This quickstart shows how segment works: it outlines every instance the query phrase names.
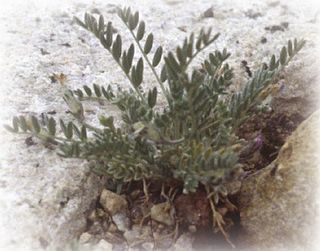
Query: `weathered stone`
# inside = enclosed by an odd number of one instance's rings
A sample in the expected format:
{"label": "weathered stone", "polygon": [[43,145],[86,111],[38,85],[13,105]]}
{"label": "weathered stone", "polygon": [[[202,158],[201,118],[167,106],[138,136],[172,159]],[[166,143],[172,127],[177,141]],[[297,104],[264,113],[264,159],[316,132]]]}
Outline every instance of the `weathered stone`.
{"label": "weathered stone", "polygon": [[173,246],[173,250],[176,251],[191,251],[193,250],[192,246],[194,238],[189,234],[182,234],[178,239],[174,245]]}
{"label": "weathered stone", "polygon": [[96,210],[96,217],[99,218],[103,218],[107,217],[108,213],[103,210],[99,208],[97,209]]}
{"label": "weathered stone", "polygon": [[79,239],[79,243],[82,244],[87,243],[91,240],[92,236],[92,235],[86,232],[82,234]]}
{"label": "weathered stone", "polygon": [[92,248],[92,250],[97,251],[112,251],[113,247],[114,246],[110,243],[104,240],[100,240],[102,241],[98,241],[100,242]]}
{"label": "weathered stone", "polygon": [[99,201],[101,205],[106,211],[112,215],[114,215],[119,212],[121,211],[125,211],[127,208],[127,201],[121,196],[108,190],[104,189],[101,194],[100,199],[100,201]]}
{"label": "weathered stone", "polygon": [[145,250],[153,250],[154,248],[154,243],[150,242],[145,242],[147,243],[143,243],[142,246]]}
{"label": "weathered stone", "polygon": [[144,241],[146,242],[151,241],[152,239],[152,235],[151,228],[147,226],[140,227],[139,225],[134,225],[133,224],[132,229],[125,231],[125,233],[123,235],[127,242],[128,243],[132,243],[136,241],[146,240]]}
{"label": "weathered stone", "polygon": [[169,202],[165,202],[163,203],[157,204],[152,206],[151,211],[151,217],[152,219],[164,224],[170,226],[174,225],[174,209]]}
{"label": "weathered stone", "polygon": [[113,221],[117,227],[118,229],[119,230],[123,232],[127,230],[128,228],[129,230],[129,218],[128,218],[126,213],[122,212],[119,212],[112,216]]}
{"label": "weathered stone", "polygon": [[320,109],[302,123],[290,137],[281,149],[276,160],[267,167],[244,180],[241,190],[239,205],[241,219],[241,223],[246,233],[243,245],[246,246],[247,251],[249,246],[254,250],[262,250],[269,249],[280,250],[290,248],[297,250],[315,250],[316,228],[320,222],[319,211],[319,199],[317,198],[319,194],[319,170],[320,156],[318,152],[320,135]]}
{"label": "weathered stone", "polygon": [[94,210],[89,214],[88,219],[92,221],[92,222],[96,220],[97,218],[97,214],[96,210]]}
{"label": "weathered stone", "polygon": [[203,17],[206,18],[214,17],[213,7],[208,8],[205,12],[204,10]]}
{"label": "weathered stone", "polygon": [[108,232],[113,233],[117,232],[119,230],[116,224],[112,223],[111,223],[108,229]]}

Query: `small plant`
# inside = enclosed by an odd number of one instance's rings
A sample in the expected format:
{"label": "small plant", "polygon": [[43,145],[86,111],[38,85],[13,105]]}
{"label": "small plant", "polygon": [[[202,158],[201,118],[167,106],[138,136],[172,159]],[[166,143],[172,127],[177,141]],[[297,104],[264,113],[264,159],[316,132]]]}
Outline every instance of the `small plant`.
{"label": "small plant", "polygon": [[[86,13],[83,21],[74,18],[78,24],[95,35],[124,73],[131,85],[130,90],[116,89],[110,85],[100,86],[95,84],[75,90],[66,90],[63,97],[76,120],[69,122],[59,121],[59,130],[55,118],[47,117],[41,121],[35,116],[17,116],[13,118],[12,126],[5,126],[10,132],[32,135],[47,143],[59,145],[61,156],[79,158],[90,161],[93,170],[121,183],[137,180],[146,181],[155,180],[169,185],[171,181],[182,185],[184,193],[195,192],[200,184],[206,189],[211,205],[216,226],[223,232],[223,221],[214,207],[222,196],[226,196],[225,183],[236,174],[241,166],[237,161],[248,143],[237,137],[236,131],[270,92],[282,70],[302,48],[306,41],[295,39],[283,47],[278,58],[273,54],[268,65],[264,64],[255,72],[240,92],[231,93],[228,88],[232,83],[233,71],[226,61],[230,55],[226,49],[209,53],[208,58],[196,69],[190,69],[190,64],[198,54],[218,39],[219,34],[213,34],[211,29],[202,29],[198,35],[191,33],[176,50],[165,55],[161,46],[155,48],[153,33],[146,33],[145,21],[140,20],[139,12],[132,12],[130,8],[119,9],[118,15],[133,37],[133,42],[127,49],[123,48],[121,35],[116,32],[111,22],[105,23],[103,16],[96,17]],[[99,117],[100,127],[93,126],[86,121],[82,102],[87,100],[101,104],[108,102],[118,107],[122,115],[123,127],[116,127],[112,116],[107,115]],[[158,87],[148,89],[142,85],[146,64],[151,69]],[[163,95],[167,102],[164,107],[158,107],[157,102],[159,95]],[[141,55],[135,63],[134,59],[138,49]]]}

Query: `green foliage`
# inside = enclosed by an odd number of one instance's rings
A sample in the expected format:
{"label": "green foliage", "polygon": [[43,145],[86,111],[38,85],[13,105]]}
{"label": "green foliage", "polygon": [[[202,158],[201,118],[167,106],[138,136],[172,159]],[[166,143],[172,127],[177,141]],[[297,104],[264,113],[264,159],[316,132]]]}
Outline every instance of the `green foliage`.
{"label": "green foliage", "polygon": [[[189,65],[198,54],[218,39],[219,34],[213,34],[211,29],[202,29],[199,34],[191,33],[175,51],[164,54],[164,49],[160,46],[156,47],[153,33],[147,33],[145,22],[141,20],[138,12],[132,12],[130,8],[119,9],[118,15],[132,36],[133,42],[128,48],[124,48],[121,35],[116,32],[111,22],[105,23],[103,16],[97,17],[86,13],[83,21],[75,17],[77,23],[98,38],[102,46],[110,53],[129,81],[132,87],[128,90],[115,89],[110,86],[100,86],[95,84],[91,87],[85,86],[76,90],[66,90],[63,97],[76,121],[66,123],[61,119],[58,124],[53,118],[46,117],[44,123],[34,116],[28,117],[19,116],[13,118],[12,126],[5,126],[10,132],[30,134],[46,142],[60,145],[60,156],[80,158],[90,160],[95,171],[124,182],[133,180],[152,179],[167,182],[171,180],[180,182],[186,192],[194,192],[200,183],[207,187],[217,187],[230,177],[239,167],[238,158],[240,151],[247,145],[235,135],[236,130],[246,119],[254,109],[268,94],[269,87],[274,83],[279,73],[290,61],[304,45],[304,40],[289,41],[287,46],[282,48],[279,58],[272,56],[269,65],[262,65],[253,75],[240,92],[231,94],[228,89],[233,79],[233,71],[226,61],[230,55],[226,50],[210,52],[207,58],[197,69],[189,69]],[[83,106],[85,100],[95,101],[101,104],[106,102],[117,106],[122,114],[123,126],[117,128],[113,117],[101,116],[99,129],[86,122]],[[156,87],[143,91],[143,78],[146,65],[151,70],[160,89]],[[160,94],[166,98],[167,103],[163,108],[156,105]],[[138,51],[141,56],[134,60]]]}

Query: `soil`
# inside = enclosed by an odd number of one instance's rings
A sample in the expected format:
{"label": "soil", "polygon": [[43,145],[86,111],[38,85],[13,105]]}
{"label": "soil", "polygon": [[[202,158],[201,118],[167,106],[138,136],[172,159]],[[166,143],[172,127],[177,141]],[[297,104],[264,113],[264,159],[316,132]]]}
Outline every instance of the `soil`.
{"label": "soil", "polygon": [[244,169],[253,172],[265,167],[272,162],[276,158],[280,148],[284,144],[286,139],[297,127],[305,118],[304,116],[297,112],[290,114],[280,113],[273,110],[268,112],[262,112],[255,115],[248,119],[248,121],[239,129],[238,136],[248,141],[253,140],[258,132],[262,135],[262,139],[263,143],[256,155],[241,161],[245,165]]}
{"label": "soil", "polygon": [[[230,244],[226,241],[226,237],[219,231],[217,227],[213,228],[212,221],[212,213],[205,189],[201,185],[195,194],[182,194],[182,185],[168,182],[163,188],[161,184],[156,182],[148,183],[148,200],[146,200],[146,195],[143,191],[143,186],[142,182],[133,182],[122,187],[122,191],[126,196],[129,206],[129,214],[131,226],[140,224],[143,225],[151,226],[153,235],[148,237],[144,240],[155,242],[157,247],[168,248],[161,243],[161,237],[158,243],[154,236],[170,236],[171,240],[176,239],[181,233],[191,232],[195,239],[193,246],[196,250],[218,250],[230,248]],[[245,176],[252,174],[271,163],[276,158],[281,147],[285,142],[287,138],[310,113],[301,113],[298,109],[290,110],[279,110],[271,108],[269,111],[254,113],[239,129],[237,133],[238,136],[250,142],[256,137],[258,132],[262,137],[262,144],[259,149],[252,154],[241,160],[244,170]],[[236,245],[240,241],[242,232],[240,218],[240,214],[237,208],[237,192],[224,199],[220,199],[216,207],[217,212],[224,218],[224,229],[227,233],[229,240]],[[166,226],[157,222],[152,220],[148,214],[152,205],[164,202],[169,200],[175,209],[175,226]],[[307,99],[300,100],[300,105],[309,105]],[[121,241],[121,233],[117,232],[117,237],[115,242]],[[108,186],[108,190],[115,190],[115,184]],[[91,221],[87,228],[90,229],[95,224]],[[100,234],[94,234],[98,237]],[[99,208],[98,202],[96,207]],[[107,241],[112,241],[112,238]]]}
{"label": "soil", "polygon": [[[308,111],[301,112],[299,109],[296,109],[289,103],[293,102],[297,105],[297,102],[290,100],[291,102],[281,103],[281,99],[276,100],[273,104],[274,109],[267,112],[260,112],[249,118],[244,125],[240,127],[237,133],[239,137],[249,141],[253,140],[259,132],[262,135],[263,143],[259,150],[247,158],[242,161],[246,176],[250,175],[267,166],[276,159],[279,151],[281,147],[285,142],[287,138],[299,125],[303,121],[315,110],[315,106],[311,104],[309,98],[303,98],[299,100],[299,107],[309,107]],[[229,250],[230,246],[226,241],[224,236],[220,233],[215,234],[213,235],[209,228],[205,229],[203,228],[195,233],[195,237],[194,246],[195,250]],[[230,223],[225,226],[231,241],[237,247],[237,243],[241,242],[242,231],[239,210],[232,211],[228,211],[224,216],[225,221]],[[229,197],[230,202],[236,206],[238,205],[237,194],[235,194]],[[286,110],[276,108],[279,106],[286,106]],[[218,207],[223,208],[224,205],[220,203]],[[210,217],[206,220],[210,221]]]}

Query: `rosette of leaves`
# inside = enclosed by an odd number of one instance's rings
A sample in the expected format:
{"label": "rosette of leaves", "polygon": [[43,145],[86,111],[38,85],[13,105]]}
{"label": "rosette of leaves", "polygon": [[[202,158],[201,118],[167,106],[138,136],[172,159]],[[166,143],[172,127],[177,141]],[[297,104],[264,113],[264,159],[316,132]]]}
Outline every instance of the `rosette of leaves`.
{"label": "rosette of leaves", "polygon": [[[102,86],[94,84],[90,87],[86,85],[76,90],[65,90],[64,98],[75,120],[70,122],[56,121],[52,116],[41,120],[35,116],[28,117],[18,116],[13,118],[12,126],[5,127],[12,132],[29,134],[47,143],[57,144],[60,149],[59,154],[65,157],[79,158],[91,161],[93,170],[121,182],[136,180],[155,180],[166,182],[173,180],[181,183],[185,192],[195,192],[200,183],[207,188],[208,193],[215,191],[215,203],[219,202],[219,194],[225,193],[222,184],[232,176],[240,166],[237,158],[246,144],[234,134],[238,128],[262,100],[283,69],[302,48],[306,41],[295,39],[282,48],[279,56],[273,55],[268,65],[263,63],[238,93],[229,93],[229,87],[233,82],[233,70],[226,61],[231,54],[225,49],[212,51],[198,68],[190,68],[190,64],[197,55],[217,40],[220,33],[213,34],[211,29],[203,29],[198,33],[191,33],[175,51],[164,52],[163,47],[155,45],[153,32],[147,33],[145,22],[140,19],[139,12],[133,12],[129,7],[118,10],[118,15],[131,35],[133,42],[125,49],[121,37],[111,22],[105,22],[103,16],[97,17],[86,12],[83,21],[75,17],[75,22],[93,34],[110,54],[132,86],[129,90],[116,89],[110,85]],[[99,118],[100,127],[92,126],[86,120],[83,107],[84,100],[91,100],[99,105],[108,102],[118,107],[121,113],[124,126],[120,127],[115,126],[114,119],[107,113]],[[158,86],[148,90],[143,84],[145,68],[149,67]],[[163,95],[168,103],[163,107],[159,107],[157,103],[159,95]]]}

